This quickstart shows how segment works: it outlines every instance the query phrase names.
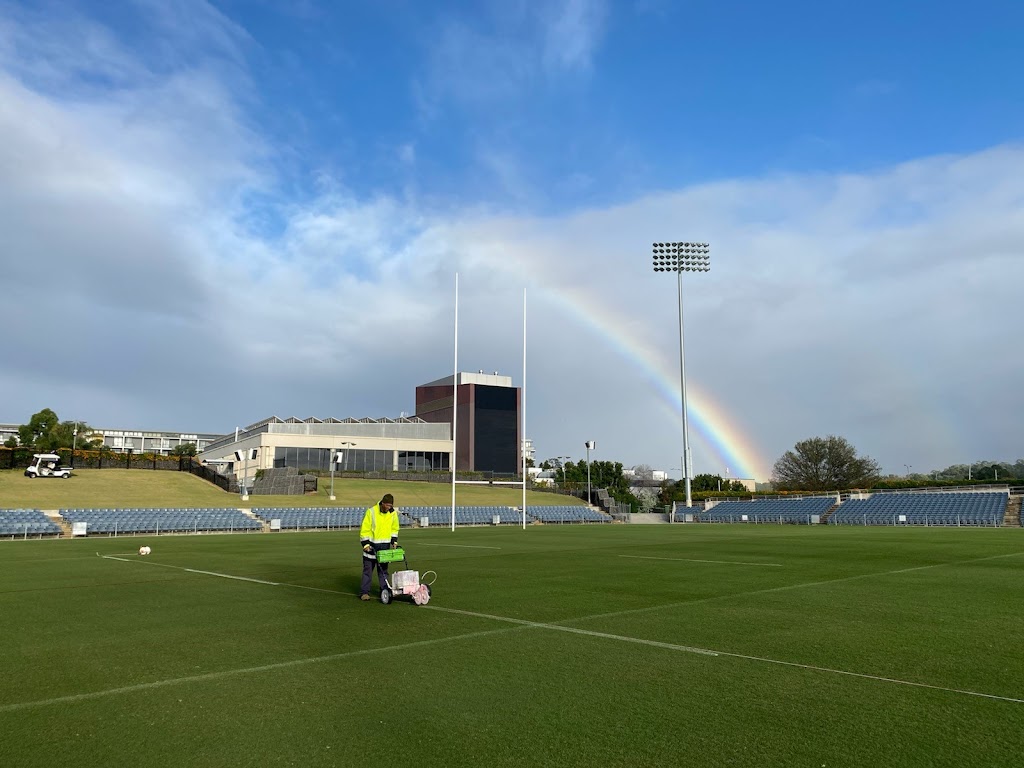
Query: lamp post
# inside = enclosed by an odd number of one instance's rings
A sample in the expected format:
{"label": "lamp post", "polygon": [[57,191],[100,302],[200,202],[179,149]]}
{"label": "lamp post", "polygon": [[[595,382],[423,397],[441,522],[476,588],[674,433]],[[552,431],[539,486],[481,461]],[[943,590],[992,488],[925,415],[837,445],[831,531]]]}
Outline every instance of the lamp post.
{"label": "lamp post", "polygon": [[70,465],[73,470],[74,466],[75,451],[77,446],[77,442],[78,426],[79,422],[76,421],[74,425],[73,434],[73,448],[70,461]]}
{"label": "lamp post", "polygon": [[684,352],[682,281],[682,272],[706,272],[710,270],[709,244],[692,242],[653,243],[653,271],[658,272],[675,272],[677,276],[680,364],[681,405],[683,445],[683,472],[685,483],[687,508],[692,506],[691,483],[692,463],[688,439],[688,423]]}
{"label": "lamp post", "polygon": [[592,503],[591,490],[590,456],[590,449],[596,449],[596,441],[587,441],[585,445],[587,452],[587,499],[588,505]]}
{"label": "lamp post", "polygon": [[241,493],[240,497],[242,501],[248,501],[248,490],[246,485],[247,477],[248,458],[250,451],[247,447],[243,454],[243,471]]}
{"label": "lamp post", "polygon": [[[342,456],[342,470],[347,469],[347,458],[343,449],[341,454]],[[349,441],[344,441],[339,444],[343,447],[347,445],[350,449],[355,447],[356,443]]]}
{"label": "lamp post", "polygon": [[563,473],[563,490],[565,489],[567,481],[566,468],[566,462],[572,457],[568,456],[558,456],[555,458],[559,459]]}
{"label": "lamp post", "polygon": [[329,500],[334,501],[336,500],[334,489],[334,481],[335,467],[338,461],[340,454],[337,450],[332,450],[332,453],[330,457],[330,472],[331,482]]}
{"label": "lamp post", "polygon": [[904,465],[906,469],[906,476],[909,478],[911,468],[913,468],[908,464],[904,464]]}

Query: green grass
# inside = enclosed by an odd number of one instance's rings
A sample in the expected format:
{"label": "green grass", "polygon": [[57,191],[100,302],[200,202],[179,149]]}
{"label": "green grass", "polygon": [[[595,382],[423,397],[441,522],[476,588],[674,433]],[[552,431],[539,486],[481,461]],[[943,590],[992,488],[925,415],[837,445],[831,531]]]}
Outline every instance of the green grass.
{"label": "green grass", "polygon": [[[423,766],[1005,766],[1021,764],[1023,704],[1024,673],[1020,642],[1020,607],[1024,602],[1024,531],[1017,529],[893,529],[844,527],[607,525],[402,531],[411,566],[439,574],[430,606],[357,601],[360,564],[355,532],[145,537],[0,542],[0,766],[360,766],[388,764]],[[144,542],[154,547],[149,559],[131,554]],[[273,584],[212,576],[228,574]]]}
{"label": "green grass", "polygon": [[[81,469],[70,479],[28,478],[20,471],[0,471],[0,507],[54,510],[63,508],[180,507],[231,507],[236,508],[330,506],[368,506],[378,501],[385,493],[393,493],[399,508],[416,505],[451,505],[451,485],[442,483],[334,478],[335,502],[329,501],[330,477],[320,478],[317,494],[301,496],[250,495],[248,502],[242,502],[237,494],[228,493],[207,481],[185,472],[117,469]],[[522,501],[522,488],[459,484],[455,501],[460,505],[505,504],[518,507]],[[582,504],[577,498],[557,494],[527,491],[527,505]]]}

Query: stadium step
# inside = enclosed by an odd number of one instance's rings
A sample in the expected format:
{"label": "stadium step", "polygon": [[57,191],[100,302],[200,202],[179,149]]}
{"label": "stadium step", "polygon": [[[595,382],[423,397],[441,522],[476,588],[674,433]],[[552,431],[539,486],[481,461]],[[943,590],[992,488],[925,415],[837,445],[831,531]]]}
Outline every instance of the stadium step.
{"label": "stadium step", "polygon": [[841,506],[837,503],[821,515],[820,522],[822,524],[827,524],[829,519]]}
{"label": "stadium step", "polygon": [[64,519],[57,510],[43,510],[44,514],[54,523],[60,527],[62,532],[61,536],[63,537],[72,538],[72,530],[71,523]]}
{"label": "stadium step", "polygon": [[1022,495],[1010,495],[1005,513],[1003,525],[1007,527],[1020,527],[1021,523]]}
{"label": "stadium step", "polygon": [[668,521],[664,512],[659,512],[657,513],[632,513],[630,516],[629,522],[633,524],[652,524],[667,523]]}
{"label": "stadium step", "polygon": [[269,519],[265,521],[252,512],[252,510],[247,508],[235,508],[247,517],[259,523],[263,532],[270,532],[270,524]]}

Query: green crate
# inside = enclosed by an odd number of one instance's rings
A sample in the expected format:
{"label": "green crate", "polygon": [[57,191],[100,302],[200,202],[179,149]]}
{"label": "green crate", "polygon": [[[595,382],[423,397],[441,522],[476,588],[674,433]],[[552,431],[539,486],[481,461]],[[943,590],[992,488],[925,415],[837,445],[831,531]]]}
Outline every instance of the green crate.
{"label": "green crate", "polygon": [[380,550],[377,553],[378,563],[389,563],[397,561],[401,561],[405,559],[405,554],[404,549],[400,548]]}

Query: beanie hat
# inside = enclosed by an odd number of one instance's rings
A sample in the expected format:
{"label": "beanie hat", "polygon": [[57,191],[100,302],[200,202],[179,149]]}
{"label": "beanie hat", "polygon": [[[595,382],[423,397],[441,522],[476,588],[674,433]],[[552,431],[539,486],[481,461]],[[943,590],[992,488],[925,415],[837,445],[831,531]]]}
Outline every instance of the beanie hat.
{"label": "beanie hat", "polygon": [[382,504],[387,503],[394,504],[394,499],[392,494],[388,493],[383,496],[380,503]]}

